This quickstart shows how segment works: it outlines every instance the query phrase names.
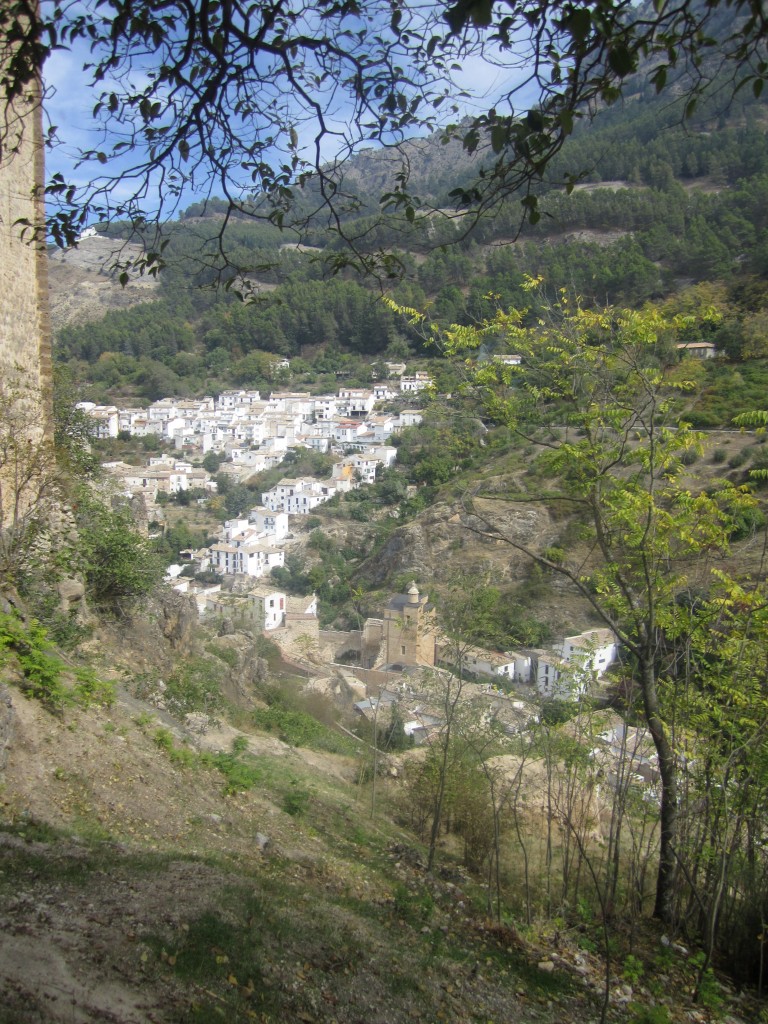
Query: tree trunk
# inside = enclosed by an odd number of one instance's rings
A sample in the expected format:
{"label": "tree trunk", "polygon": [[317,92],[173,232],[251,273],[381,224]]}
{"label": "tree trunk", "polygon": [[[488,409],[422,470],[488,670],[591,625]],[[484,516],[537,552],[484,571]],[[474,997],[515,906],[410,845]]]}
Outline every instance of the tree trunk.
{"label": "tree trunk", "polygon": [[667,923],[672,923],[674,916],[674,908],[676,863],[674,848],[677,826],[677,769],[673,749],[659,710],[656,674],[652,657],[647,657],[641,664],[642,691],[645,715],[658,758],[661,788],[660,825],[660,848],[654,916]]}

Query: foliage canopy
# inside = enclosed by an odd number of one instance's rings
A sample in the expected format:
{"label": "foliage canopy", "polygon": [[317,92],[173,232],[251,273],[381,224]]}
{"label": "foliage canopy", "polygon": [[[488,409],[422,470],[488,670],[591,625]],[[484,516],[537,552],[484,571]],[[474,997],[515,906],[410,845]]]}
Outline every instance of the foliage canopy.
{"label": "foliage canopy", "polygon": [[[48,187],[49,200],[60,204],[48,227],[58,242],[71,243],[83,225],[95,219],[162,220],[190,190],[210,197],[215,190],[224,196],[225,220],[235,211],[267,218],[279,226],[319,214],[344,235],[343,215],[362,207],[362,197],[344,178],[347,157],[370,145],[396,146],[412,135],[437,130],[478,157],[476,179],[451,195],[457,208],[487,209],[514,192],[535,221],[537,198],[532,190],[579,121],[643,81],[659,92],[673,82],[688,95],[687,115],[714,78],[726,81],[728,94],[746,85],[759,95],[768,69],[762,47],[766,19],[760,0],[670,0],[638,7],[630,0],[584,4],[479,0],[412,4],[391,0],[333,0],[242,3],[213,0],[90,0],[39,7],[33,0],[13,0],[0,14],[0,36],[4,44],[0,85],[8,106],[25,94],[54,50],[87,47],[90,54],[84,69],[95,92],[94,118],[103,142],[80,154],[91,180],[82,188],[57,175]],[[409,187],[407,157],[393,161],[391,185],[378,202],[413,221],[422,203]],[[495,68],[503,85],[487,111],[486,74]],[[145,257],[150,271],[163,260],[160,245]],[[461,70],[478,68],[473,87]],[[346,239],[361,257],[361,239]],[[562,183],[572,186],[574,175],[565,173]],[[472,107],[482,113],[462,119]]]}

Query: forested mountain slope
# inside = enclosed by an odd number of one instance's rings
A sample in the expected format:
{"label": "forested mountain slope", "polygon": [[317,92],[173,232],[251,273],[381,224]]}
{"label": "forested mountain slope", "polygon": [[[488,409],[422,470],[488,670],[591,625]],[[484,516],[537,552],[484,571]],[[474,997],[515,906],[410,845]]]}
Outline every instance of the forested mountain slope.
{"label": "forested mountain slope", "polygon": [[[376,300],[382,285],[401,303],[429,311],[438,322],[478,322],[500,306],[529,307],[531,318],[539,313],[522,287],[525,274],[543,278],[543,301],[550,301],[563,287],[587,304],[637,306],[649,300],[717,306],[722,319],[710,338],[733,360],[761,357],[767,350],[765,276],[768,271],[768,153],[766,105],[743,94],[722,111],[714,100],[683,125],[677,103],[642,95],[620,109],[606,109],[592,126],[581,126],[549,172],[550,186],[540,195],[541,220],[521,226],[519,205],[511,200],[479,222],[450,211],[445,151],[437,137],[413,143],[417,181],[434,199],[436,212],[413,219],[375,212],[343,226],[360,250],[386,250],[399,258],[400,280],[385,282],[330,270],[328,262],[348,244],[339,236],[314,230],[302,238],[244,218],[230,220],[224,233],[225,262],[218,251],[223,218],[214,200],[206,209],[196,203],[174,227],[153,301],[59,330],[55,351],[91,389],[90,398],[131,397],[144,401],[170,394],[193,394],[229,386],[274,384],[264,352],[292,358],[293,383],[331,385],[338,370],[363,383],[370,379],[370,363],[380,357],[432,356],[415,333]],[[387,156],[368,151],[359,158],[359,180],[370,184],[367,197],[376,196]],[[87,272],[75,288],[69,265],[68,292],[81,291],[93,312],[93,273]],[[581,170],[584,179],[569,196],[561,186],[566,168]],[[245,283],[253,288],[256,301],[245,304],[234,294]],[[212,285],[228,276],[235,283],[231,292]],[[467,165],[457,158],[454,168],[458,182]]]}

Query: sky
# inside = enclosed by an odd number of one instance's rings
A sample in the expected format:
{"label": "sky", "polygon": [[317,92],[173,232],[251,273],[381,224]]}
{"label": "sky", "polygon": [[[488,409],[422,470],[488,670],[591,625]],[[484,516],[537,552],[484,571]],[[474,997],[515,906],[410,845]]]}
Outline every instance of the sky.
{"label": "sky", "polygon": [[[103,176],[105,170],[120,175],[129,165],[128,159],[111,160],[106,167],[94,161],[77,166],[80,151],[96,147],[107,150],[98,124],[93,117],[93,107],[98,97],[88,83],[88,75],[82,68],[92,58],[88,47],[81,40],[70,50],[57,50],[48,60],[44,69],[46,91],[45,112],[49,124],[55,125],[57,142],[48,151],[46,161],[47,177],[60,173],[67,182],[83,188]],[[504,65],[503,55],[495,54],[496,60],[475,56],[463,61],[460,69],[455,72],[456,89],[465,89],[473,98],[463,100],[462,113],[471,114],[486,110],[523,79],[523,73]],[[155,175],[151,188],[157,194],[146,196],[146,209],[153,213],[168,195],[159,176]],[[114,201],[128,200],[133,191],[130,181],[124,180],[117,184],[112,193]],[[176,207],[179,211],[204,195],[186,186]],[[310,155],[313,130],[299,128],[299,151]],[[337,105],[334,114],[338,126],[343,128],[344,108]],[[330,147],[323,155],[324,159],[331,159],[336,155]],[[141,75],[134,74],[134,85],[141,84]],[[214,184],[212,195],[222,195]],[[520,102],[534,99],[523,94]]]}

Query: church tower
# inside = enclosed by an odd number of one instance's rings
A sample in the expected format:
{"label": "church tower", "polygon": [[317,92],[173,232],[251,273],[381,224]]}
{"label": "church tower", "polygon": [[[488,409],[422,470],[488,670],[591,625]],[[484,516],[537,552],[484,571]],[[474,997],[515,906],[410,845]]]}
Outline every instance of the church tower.
{"label": "church tower", "polygon": [[435,663],[435,639],[436,635],[434,606],[430,604],[427,595],[421,595],[416,584],[412,581],[406,594],[395,595],[389,602],[384,612],[384,633],[386,648],[386,661],[388,665],[426,666],[433,667]]}

